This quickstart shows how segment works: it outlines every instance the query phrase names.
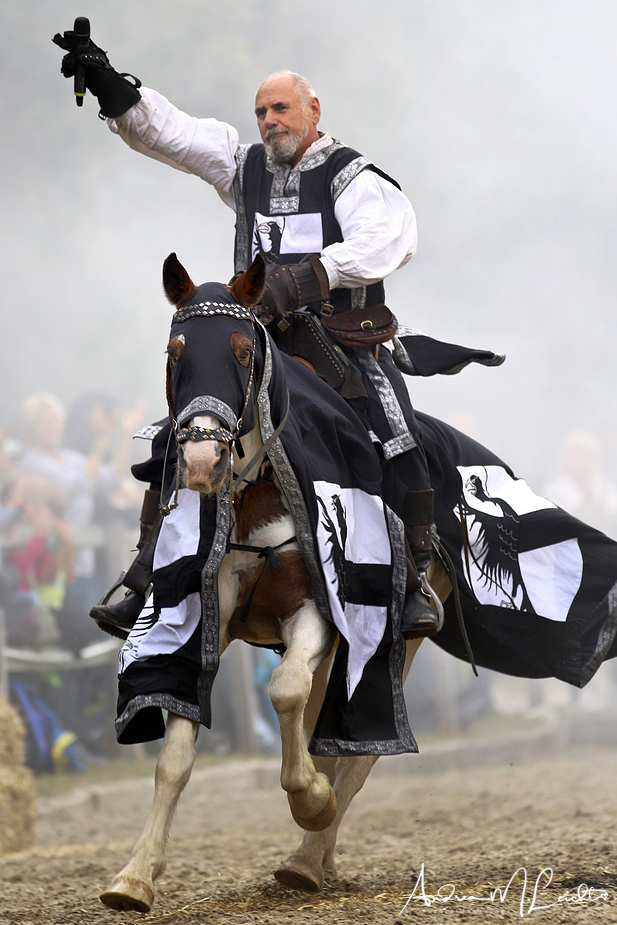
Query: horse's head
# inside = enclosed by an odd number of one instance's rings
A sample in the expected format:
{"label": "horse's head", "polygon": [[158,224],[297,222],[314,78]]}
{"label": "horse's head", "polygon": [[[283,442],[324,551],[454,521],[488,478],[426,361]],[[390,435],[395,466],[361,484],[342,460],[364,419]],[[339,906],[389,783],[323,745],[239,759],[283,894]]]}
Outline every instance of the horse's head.
{"label": "horse's head", "polygon": [[166,295],[175,308],[167,351],[168,359],[168,399],[171,413],[177,423],[178,462],[185,487],[209,494],[218,491],[223,485],[230,463],[231,448],[239,434],[247,432],[255,423],[252,399],[255,392],[255,351],[257,347],[257,329],[251,309],[261,298],[265,281],[265,264],[259,255],[250,268],[229,286],[218,283],[207,283],[196,287],[174,253],[163,264],[163,282]]}

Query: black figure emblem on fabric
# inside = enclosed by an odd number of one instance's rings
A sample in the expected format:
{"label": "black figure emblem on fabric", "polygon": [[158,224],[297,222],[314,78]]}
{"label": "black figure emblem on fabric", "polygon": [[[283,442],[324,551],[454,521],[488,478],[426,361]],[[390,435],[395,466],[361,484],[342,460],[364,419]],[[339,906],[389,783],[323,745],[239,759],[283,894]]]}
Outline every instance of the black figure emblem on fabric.
{"label": "black figure emblem on fabric", "polygon": [[462,481],[462,495],[453,512],[461,522],[463,539],[461,554],[464,576],[476,600],[482,605],[496,606],[534,614],[560,622],[565,621],[581,585],[583,570],[583,558],[577,537],[570,530],[564,534],[563,523],[564,513],[552,502],[534,493],[523,479],[516,479],[503,465],[488,465],[456,466]]}
{"label": "black figure emblem on fabric", "polygon": [[254,247],[263,257],[267,263],[277,262],[281,254],[281,246],[285,221],[284,218],[282,226],[275,220],[256,222],[254,241]]}
{"label": "black figure emblem on fabric", "polygon": [[340,542],[334,522],[330,516],[325,503],[321,497],[316,496],[322,510],[322,524],[326,532],[328,545],[332,548],[326,561],[332,562],[337,581],[337,596],[343,610],[348,599],[348,581],[345,554],[345,547],[347,536],[347,530],[346,513],[339,495],[334,494],[332,498],[332,507],[335,513],[341,538]]}
{"label": "black figure emblem on fabric", "polygon": [[480,476],[473,473],[467,480],[465,486],[467,496],[472,496],[485,506],[491,505],[495,513],[471,507],[463,498],[461,503],[468,534],[475,532],[476,536],[473,545],[465,543],[466,548],[480,574],[478,581],[502,596],[501,606],[528,611],[533,611],[519,564],[519,538],[520,518],[510,504],[502,497],[490,495]]}

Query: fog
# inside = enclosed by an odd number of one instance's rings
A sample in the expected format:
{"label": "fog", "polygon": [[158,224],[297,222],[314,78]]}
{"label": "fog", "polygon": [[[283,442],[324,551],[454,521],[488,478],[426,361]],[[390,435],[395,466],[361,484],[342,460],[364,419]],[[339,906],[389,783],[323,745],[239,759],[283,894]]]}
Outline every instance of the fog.
{"label": "fog", "polygon": [[196,281],[230,278],[234,216],[203,182],[130,152],[98,119],[93,97],[77,109],[71,86],[59,73],[62,52],[50,42],[53,33],[71,28],[76,15],[90,16],[93,37],[119,71],[130,71],[193,115],[220,117],[239,128],[242,142],[259,140],[252,113],[254,90],[266,74],[285,67],[307,74],[322,101],[322,128],[359,150],[400,182],[416,209],[420,235],[418,255],[387,282],[388,302],[401,321],[442,339],[507,353],[506,365],[498,369],[470,368],[456,377],[408,381],[415,406],[450,421],[469,420],[477,438],[501,454],[518,474],[541,486],[551,472],[562,440],[572,428],[585,428],[600,437],[609,461],[617,448],[613,393],[616,376],[613,337],[617,272],[615,123],[617,8],[611,0],[393,0],[315,0],[309,5],[270,0],[237,0],[232,5],[204,0],[109,0],[103,3],[12,1],[0,7],[3,196],[2,299],[3,327],[0,426],[12,426],[23,397],[44,388],[67,402],[88,388],[105,389],[127,404],[143,395],[152,420],[165,414],[164,355],[170,312],[161,290],[160,271],[166,254],[175,250]]}

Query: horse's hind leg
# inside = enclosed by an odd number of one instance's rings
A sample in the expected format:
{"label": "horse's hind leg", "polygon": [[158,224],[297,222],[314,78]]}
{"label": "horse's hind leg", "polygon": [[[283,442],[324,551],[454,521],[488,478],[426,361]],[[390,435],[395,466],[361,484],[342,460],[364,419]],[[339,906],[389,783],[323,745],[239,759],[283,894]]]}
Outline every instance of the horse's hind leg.
{"label": "horse's hind leg", "polygon": [[336,813],[336,803],[330,782],[326,774],[317,771],[307,748],[303,728],[303,715],[311,690],[313,673],[332,649],[334,630],[319,615],[313,602],[306,602],[298,612],[283,624],[282,636],[287,649],[282,661],[273,672],[270,688],[270,696],[280,722],[282,750],[281,785],[287,793],[293,818],[303,829],[320,830],[329,826]]}
{"label": "horse's hind leg", "polygon": [[148,912],[154,900],[154,881],[165,869],[165,846],[172,820],[181,794],[189,779],[195,758],[195,742],[199,725],[182,717],[169,714],[164,739],[156,766],[154,800],[145,828],[135,847],[130,861],[114,879],[109,889],[100,896],[102,903],[117,911],[131,911]]}
{"label": "horse's hind leg", "polygon": [[378,756],[357,756],[337,759],[334,789],[336,800],[336,815],[331,824],[323,831],[307,831],[300,846],[275,872],[275,877],[284,887],[318,893],[323,884],[325,872],[335,876],[334,852],[339,827],[351,801],[364,784]]}

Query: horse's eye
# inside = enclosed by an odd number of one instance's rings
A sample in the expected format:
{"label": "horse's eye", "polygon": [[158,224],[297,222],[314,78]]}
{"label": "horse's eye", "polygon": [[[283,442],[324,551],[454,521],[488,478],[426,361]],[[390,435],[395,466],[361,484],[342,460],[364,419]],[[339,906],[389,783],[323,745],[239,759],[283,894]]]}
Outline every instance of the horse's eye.
{"label": "horse's eye", "polygon": [[247,336],[239,332],[235,332],[231,335],[230,344],[232,349],[241,366],[248,367],[250,363],[253,350],[253,343]]}
{"label": "horse's eye", "polygon": [[176,365],[178,362],[184,347],[186,340],[184,334],[180,334],[173,337],[169,342],[167,346],[167,352],[168,358],[172,367]]}

